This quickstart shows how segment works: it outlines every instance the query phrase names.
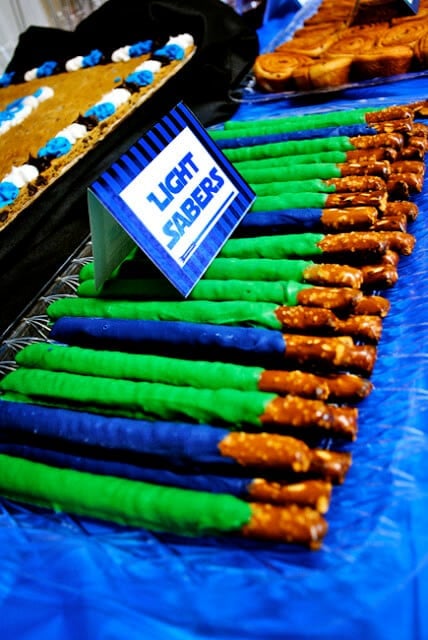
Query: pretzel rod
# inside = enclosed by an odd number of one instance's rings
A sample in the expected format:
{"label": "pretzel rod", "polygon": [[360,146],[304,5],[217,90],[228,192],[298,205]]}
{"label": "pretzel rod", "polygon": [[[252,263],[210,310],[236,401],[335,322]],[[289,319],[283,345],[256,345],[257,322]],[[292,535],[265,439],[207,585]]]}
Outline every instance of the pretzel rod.
{"label": "pretzel rod", "polygon": [[[224,428],[203,424],[135,420],[116,416],[107,417],[102,415],[47,406],[0,400],[0,432],[6,433],[10,441],[12,432],[20,443],[22,434],[29,441],[40,447],[46,442],[56,442],[58,447],[69,450],[82,447],[101,447],[106,458],[111,458],[115,450],[124,454],[126,459],[137,460],[140,465],[162,460],[172,469],[190,470],[196,467],[231,469],[250,468],[259,474],[265,470],[280,472],[282,476],[303,478],[307,471],[311,477],[335,483],[347,473],[351,463],[347,457],[345,466],[342,460],[343,453],[329,452],[326,465],[319,462],[322,449],[311,449],[300,439],[268,432],[250,433],[244,431],[232,432]],[[340,472],[332,473],[333,460]],[[33,432],[37,423],[37,433]],[[61,423],[60,433],[57,427]]]}
{"label": "pretzel rod", "polygon": [[333,312],[326,308],[304,306],[303,304],[289,309],[282,307],[277,312],[277,317],[280,319],[283,331],[296,332],[301,334],[308,333],[327,335],[350,336],[358,340],[378,343],[382,333],[382,321],[380,317],[376,315],[349,315],[344,318],[337,317]]}
{"label": "pretzel rod", "polygon": [[273,362],[282,366],[288,362],[294,363],[299,349],[301,361],[311,367],[320,366],[323,375],[336,366],[345,372],[347,365],[357,369],[365,362],[364,371],[370,373],[376,357],[376,350],[370,345],[354,345],[350,338],[341,338],[305,336],[285,335],[279,331],[256,328],[180,322],[158,321],[136,321],[120,319],[105,319],[94,317],[61,317],[53,326],[51,334],[52,338],[58,341],[79,346],[95,347],[117,351],[140,352],[156,352],[160,348],[177,357],[192,358],[197,353],[197,359],[245,362]]}
{"label": "pretzel rod", "polygon": [[348,207],[337,207],[324,209],[308,208],[287,209],[275,211],[250,211],[242,220],[234,233],[234,237],[273,235],[283,235],[287,233],[314,232],[330,233],[334,232],[357,231],[371,230],[379,221],[378,217],[379,213],[377,207],[369,206],[350,206]]}
{"label": "pretzel rod", "polygon": [[[355,289],[360,288],[363,282],[362,274],[360,269],[346,265],[330,264],[319,264],[311,260],[295,259],[266,259],[260,258],[246,259],[226,258],[216,257],[203,275],[203,279],[226,280],[258,280],[267,281],[290,280],[325,286],[343,286]],[[126,260],[106,282],[105,286],[101,290],[109,293],[115,286],[115,281],[145,280],[155,272],[154,265],[136,255]],[[87,291],[86,295],[90,296],[91,292],[96,291],[94,280],[94,262],[88,262],[79,270],[79,282],[83,285],[81,290],[79,285],[78,291]],[[131,282],[127,286],[132,287]]]}
{"label": "pretzel rod", "polygon": [[[378,132],[378,125],[374,127],[363,124],[351,124],[347,125],[343,125],[311,129],[306,129],[290,131],[274,131],[267,128],[265,130],[261,129],[252,135],[248,135],[248,132],[243,130],[234,132],[220,132],[221,136],[216,130],[209,133],[219,148],[223,150],[247,147],[254,145],[278,143],[289,141],[296,141],[316,139],[322,137],[335,137],[346,136],[351,137],[373,135]],[[406,131],[411,132],[411,124]]]}
{"label": "pretzel rod", "polygon": [[223,150],[224,155],[233,163],[266,158],[278,158],[284,156],[296,156],[311,154],[328,151],[340,151],[345,152],[357,149],[348,136],[337,136],[330,138],[316,138],[308,140],[290,141],[269,143],[264,145],[253,145]]}
{"label": "pretzel rod", "polygon": [[[246,167],[245,164],[239,165],[239,172],[246,181],[252,184],[275,182],[283,182],[300,180],[319,179],[325,180],[333,178],[347,177],[350,175],[376,175],[382,178],[387,178],[391,173],[391,166],[389,162],[384,162],[367,163],[364,168],[357,164],[335,163],[308,163],[296,164],[292,166],[286,165],[274,167],[268,164],[264,167],[258,164],[253,167]],[[359,173],[364,170],[371,172],[369,173]]]}
{"label": "pretzel rod", "polygon": [[[321,287],[294,281],[272,281],[266,282],[259,280],[206,280],[202,279],[195,286],[185,300],[192,301],[236,301],[271,302],[281,305],[294,306],[300,304],[336,309],[347,309],[363,295],[359,290],[346,287]],[[120,280],[113,281],[99,292],[95,287],[95,283],[87,281],[78,286],[77,294],[83,298],[98,298],[102,300],[168,300],[183,300],[182,296],[167,279],[157,278],[158,279],[132,280],[128,281]]]}
{"label": "pretzel rod", "polygon": [[223,149],[223,153],[232,163],[272,157],[276,158],[289,155],[297,156],[328,151],[340,151],[344,152],[356,150],[364,150],[382,147],[399,151],[404,147],[404,135],[400,133],[381,133],[368,135],[320,137],[300,140],[288,140],[280,142],[274,142],[263,144],[251,144],[247,146]]}
{"label": "pretzel rod", "polygon": [[[333,163],[343,171],[350,170],[352,175],[361,173],[359,167],[363,168],[363,176],[367,171],[366,167],[380,163],[383,167],[387,166],[386,175],[388,175],[391,162],[397,160],[399,153],[397,150],[384,147],[379,147],[362,150],[338,150],[309,152],[300,154],[296,157],[287,155],[281,156],[242,160],[237,160],[232,163],[239,172],[269,170],[275,167],[279,169],[285,168],[289,169],[294,166],[313,165],[320,167],[327,163]],[[385,169],[381,169],[381,178],[385,174]],[[372,174],[377,175],[376,171]],[[369,171],[369,175],[373,172]]]}
{"label": "pretzel rod", "polygon": [[322,474],[322,478],[330,481],[334,484],[342,484],[351,465],[351,456],[349,452],[334,452],[329,450],[317,449],[311,449],[311,461],[309,471],[309,473],[318,474]]}
{"label": "pretzel rod", "polygon": [[300,257],[307,256],[329,256],[349,254],[354,255],[359,252],[369,252],[380,256],[390,249],[408,256],[412,252],[415,242],[414,236],[408,233],[390,232],[372,232],[368,231],[360,232],[355,232],[332,234],[322,234],[308,233],[272,236],[263,236],[255,238],[230,238],[223,247],[219,255],[228,258],[252,258],[259,257],[273,259],[296,256]]}
{"label": "pretzel rod", "polygon": [[395,216],[383,216],[376,220],[369,230],[382,232],[383,231],[392,231],[407,232],[408,228],[408,224],[407,219],[405,215],[399,215]]}
{"label": "pretzel rod", "polygon": [[[272,180],[272,182],[260,182],[250,183],[251,187],[258,197],[272,195],[279,195],[295,193],[344,193],[380,191],[386,192],[387,187],[385,181],[378,176],[352,176],[322,179],[318,177],[310,179],[299,179],[297,175],[295,180],[281,181],[277,178]],[[396,174],[402,176],[408,174]]]}
{"label": "pretzel rod", "polygon": [[250,136],[250,131],[240,130],[235,132],[227,131],[211,131],[210,135],[218,147],[223,150],[241,148],[256,145],[308,140],[326,137],[338,137],[345,136],[351,139],[362,136],[397,133],[411,135],[413,131],[413,120],[401,119],[374,123],[370,125],[366,124],[353,124],[289,131],[276,131],[272,128],[261,129]]}
{"label": "pretzel rod", "polygon": [[16,457],[0,454],[0,487],[2,494],[10,498],[82,516],[94,517],[132,526],[143,527],[155,531],[168,531],[186,536],[233,533],[251,537],[302,544],[314,549],[319,548],[327,530],[327,525],[322,515],[308,507],[304,508],[293,505],[286,507],[248,503],[233,496],[166,487],[109,476],[103,476],[67,469],[62,469]]}
{"label": "pretzel rod", "polygon": [[293,430],[318,429],[350,439],[355,439],[357,431],[357,409],[333,406],[322,401],[290,396],[281,397],[271,393],[258,391],[244,391],[232,389],[210,389],[173,386],[165,384],[104,378],[92,375],[83,375],[37,369],[18,368],[5,376],[0,383],[0,390],[5,392],[4,399],[11,400],[19,399],[25,402],[79,408],[90,412],[146,419],[177,420],[187,420],[206,423],[227,424],[239,429],[245,425],[260,428],[264,426]]}
{"label": "pretzel rod", "polygon": [[[330,383],[328,378],[301,371],[266,370],[260,367],[237,364],[196,360],[188,360],[155,355],[137,354],[44,343],[35,343],[24,348],[16,355],[16,362],[23,367],[82,374],[89,373],[94,376],[170,384],[178,386],[213,389],[227,388],[248,391],[259,390],[283,395],[292,394],[315,399],[328,399],[330,395]],[[362,393],[367,394],[371,387],[367,380],[364,388],[359,380],[357,390],[351,376],[343,376],[341,397],[351,397],[355,399]],[[339,386],[339,382],[333,378],[332,384],[335,391]]]}
{"label": "pretzel rod", "polygon": [[395,105],[390,107],[382,108],[370,107],[347,110],[338,110],[325,113],[306,114],[302,116],[291,116],[257,120],[230,120],[225,122],[219,134],[215,129],[215,133],[220,137],[222,132],[231,132],[234,136],[238,130],[258,131],[263,129],[283,131],[299,129],[311,129],[317,127],[335,126],[366,123],[371,124],[406,119],[413,119],[415,110],[409,105]]}
{"label": "pretzel rod", "polygon": [[419,211],[418,206],[415,202],[407,201],[388,201],[387,205],[383,213],[383,216],[395,215],[399,215],[403,214],[407,217],[408,221],[414,221],[418,216]]}
{"label": "pretzel rod", "polygon": [[[289,306],[304,304],[334,309],[347,309],[363,295],[359,290],[346,287],[321,287],[294,281],[272,281],[266,282],[259,280],[206,280],[202,279],[195,285],[185,301],[235,301],[268,302]],[[177,300],[185,302],[182,296],[165,278],[123,281],[119,280],[114,281],[108,286],[99,291],[87,281],[79,286],[77,292],[81,298],[97,298],[101,301],[113,300],[126,302],[132,300],[143,301],[147,300],[151,301],[164,300],[172,302]]]}

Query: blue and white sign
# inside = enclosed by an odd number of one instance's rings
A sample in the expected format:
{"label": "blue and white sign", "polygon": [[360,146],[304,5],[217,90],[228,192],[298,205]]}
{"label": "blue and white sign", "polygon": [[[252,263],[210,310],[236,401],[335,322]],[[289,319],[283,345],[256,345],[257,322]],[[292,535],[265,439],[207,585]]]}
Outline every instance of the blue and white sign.
{"label": "blue and white sign", "polygon": [[188,295],[254,201],[255,195],[213,141],[188,108],[182,102],[154,126],[92,185],[89,191],[89,210],[91,225],[96,285],[100,287],[136,243],[160,270],[184,296]]}

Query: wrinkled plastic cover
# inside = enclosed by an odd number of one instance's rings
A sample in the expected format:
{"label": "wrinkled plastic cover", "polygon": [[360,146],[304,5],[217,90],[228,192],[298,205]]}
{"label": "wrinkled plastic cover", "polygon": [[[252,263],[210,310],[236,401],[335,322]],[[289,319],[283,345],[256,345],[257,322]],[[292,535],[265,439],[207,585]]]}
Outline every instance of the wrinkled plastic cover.
{"label": "wrinkled plastic cover", "polygon": [[[428,289],[428,186],[415,198],[421,213],[409,229],[418,239],[413,254],[399,260],[399,282],[385,294],[391,302],[391,312],[383,322],[384,330],[372,379],[376,389],[360,404],[359,437],[351,447],[354,462],[344,484],[334,489],[331,508],[328,514],[329,530],[322,550],[314,552],[279,544],[269,544],[229,537],[188,539],[112,525],[26,507],[4,500],[0,501],[0,626],[3,638],[62,640],[81,638],[99,639],[204,640],[211,637],[220,640],[336,640],[353,637],[368,640],[428,638],[428,462],[428,332],[427,309]],[[370,88],[370,97],[354,91],[324,99],[318,105],[267,103],[241,106],[235,118],[275,116],[283,112],[294,113],[363,106],[369,97],[372,105],[410,102],[427,96],[425,79]]]}

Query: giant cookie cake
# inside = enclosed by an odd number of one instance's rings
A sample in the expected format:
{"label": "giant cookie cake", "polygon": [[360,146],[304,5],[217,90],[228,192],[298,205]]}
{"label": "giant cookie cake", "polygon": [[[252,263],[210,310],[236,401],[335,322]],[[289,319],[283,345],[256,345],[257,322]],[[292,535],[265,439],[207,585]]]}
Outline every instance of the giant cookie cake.
{"label": "giant cookie cake", "polygon": [[134,43],[123,43],[124,46],[108,53],[94,49],[68,60],[48,60],[37,68],[29,69],[23,74],[5,73],[0,79],[0,231],[4,228],[45,191],[96,147],[188,62],[196,49],[190,34],[179,34],[164,41],[146,40]]}

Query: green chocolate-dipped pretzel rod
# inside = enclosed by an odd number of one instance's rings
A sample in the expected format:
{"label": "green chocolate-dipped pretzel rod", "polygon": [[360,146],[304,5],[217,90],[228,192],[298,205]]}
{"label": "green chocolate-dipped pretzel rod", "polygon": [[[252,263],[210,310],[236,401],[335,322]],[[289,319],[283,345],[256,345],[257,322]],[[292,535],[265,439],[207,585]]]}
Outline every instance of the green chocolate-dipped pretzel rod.
{"label": "green chocolate-dipped pretzel rod", "polygon": [[[294,259],[275,259],[251,258],[245,259],[216,257],[203,275],[202,280],[211,280],[274,281],[288,281],[305,282],[309,284],[321,286],[345,286],[353,288],[360,288],[364,281],[364,275],[361,269],[345,265],[325,264],[318,264],[312,260]],[[86,287],[78,288],[78,292],[88,295],[92,292],[99,294],[103,291],[114,292],[114,284],[119,281],[128,282],[132,280],[143,281],[158,275],[157,269],[147,258],[139,255],[125,261],[106,282],[105,286],[100,290],[95,288],[94,273],[94,262],[88,262],[81,269],[79,273],[79,284],[89,283]]]}
{"label": "green chocolate-dipped pretzel rod", "polygon": [[339,110],[322,113],[307,114],[295,116],[277,117],[267,119],[251,120],[232,120],[225,122],[222,128],[210,130],[210,134],[215,140],[249,136],[259,136],[267,134],[305,131],[309,130],[360,124],[377,125],[384,122],[391,122],[395,120],[412,120],[413,112],[409,105],[385,107],[367,107],[349,110]]}
{"label": "green chocolate-dipped pretzel rod", "polygon": [[367,122],[367,114],[373,112],[377,112],[379,118],[383,110],[385,119],[391,117],[391,110],[373,107],[366,107],[364,108],[331,111],[324,113],[307,114],[294,116],[279,117],[257,120],[232,120],[225,122],[222,129],[213,129],[210,134],[215,138],[219,138],[230,132],[233,136],[240,135],[239,131],[245,130],[259,134],[261,130],[267,130],[270,132],[291,132],[319,128],[356,124],[363,124]]}
{"label": "green chocolate-dipped pretzel rod", "polygon": [[[270,302],[283,306],[295,306],[300,304],[325,308],[349,310],[362,296],[361,292],[352,288],[314,287],[308,284],[292,281],[272,281],[268,282],[236,280],[201,280],[194,288],[188,296],[187,301],[231,301]],[[117,299],[125,301],[134,300],[182,300],[182,296],[163,278],[154,279],[122,281],[118,280],[110,282],[110,288],[107,283],[98,294],[94,283],[87,281],[80,285],[77,292],[80,297],[87,297],[109,299]]]}
{"label": "green chocolate-dipped pretzel rod", "polygon": [[174,533],[179,535],[192,536],[234,534],[282,542],[301,544],[316,549],[320,547],[328,527],[323,516],[313,509],[294,505],[284,507],[247,502],[231,495],[210,493],[162,486],[110,476],[103,476],[75,470],[59,468],[10,456],[0,454],[0,492],[8,498],[82,516],[92,517],[131,526],[142,527],[153,531]]}
{"label": "green chocolate-dipped pretzel rod", "polygon": [[329,151],[338,151],[345,152],[355,150],[356,147],[347,136],[338,136],[329,138],[317,138],[300,141],[289,141],[263,144],[249,147],[242,147],[230,149],[222,149],[225,156],[233,163],[262,158],[289,156],[296,156]]}

